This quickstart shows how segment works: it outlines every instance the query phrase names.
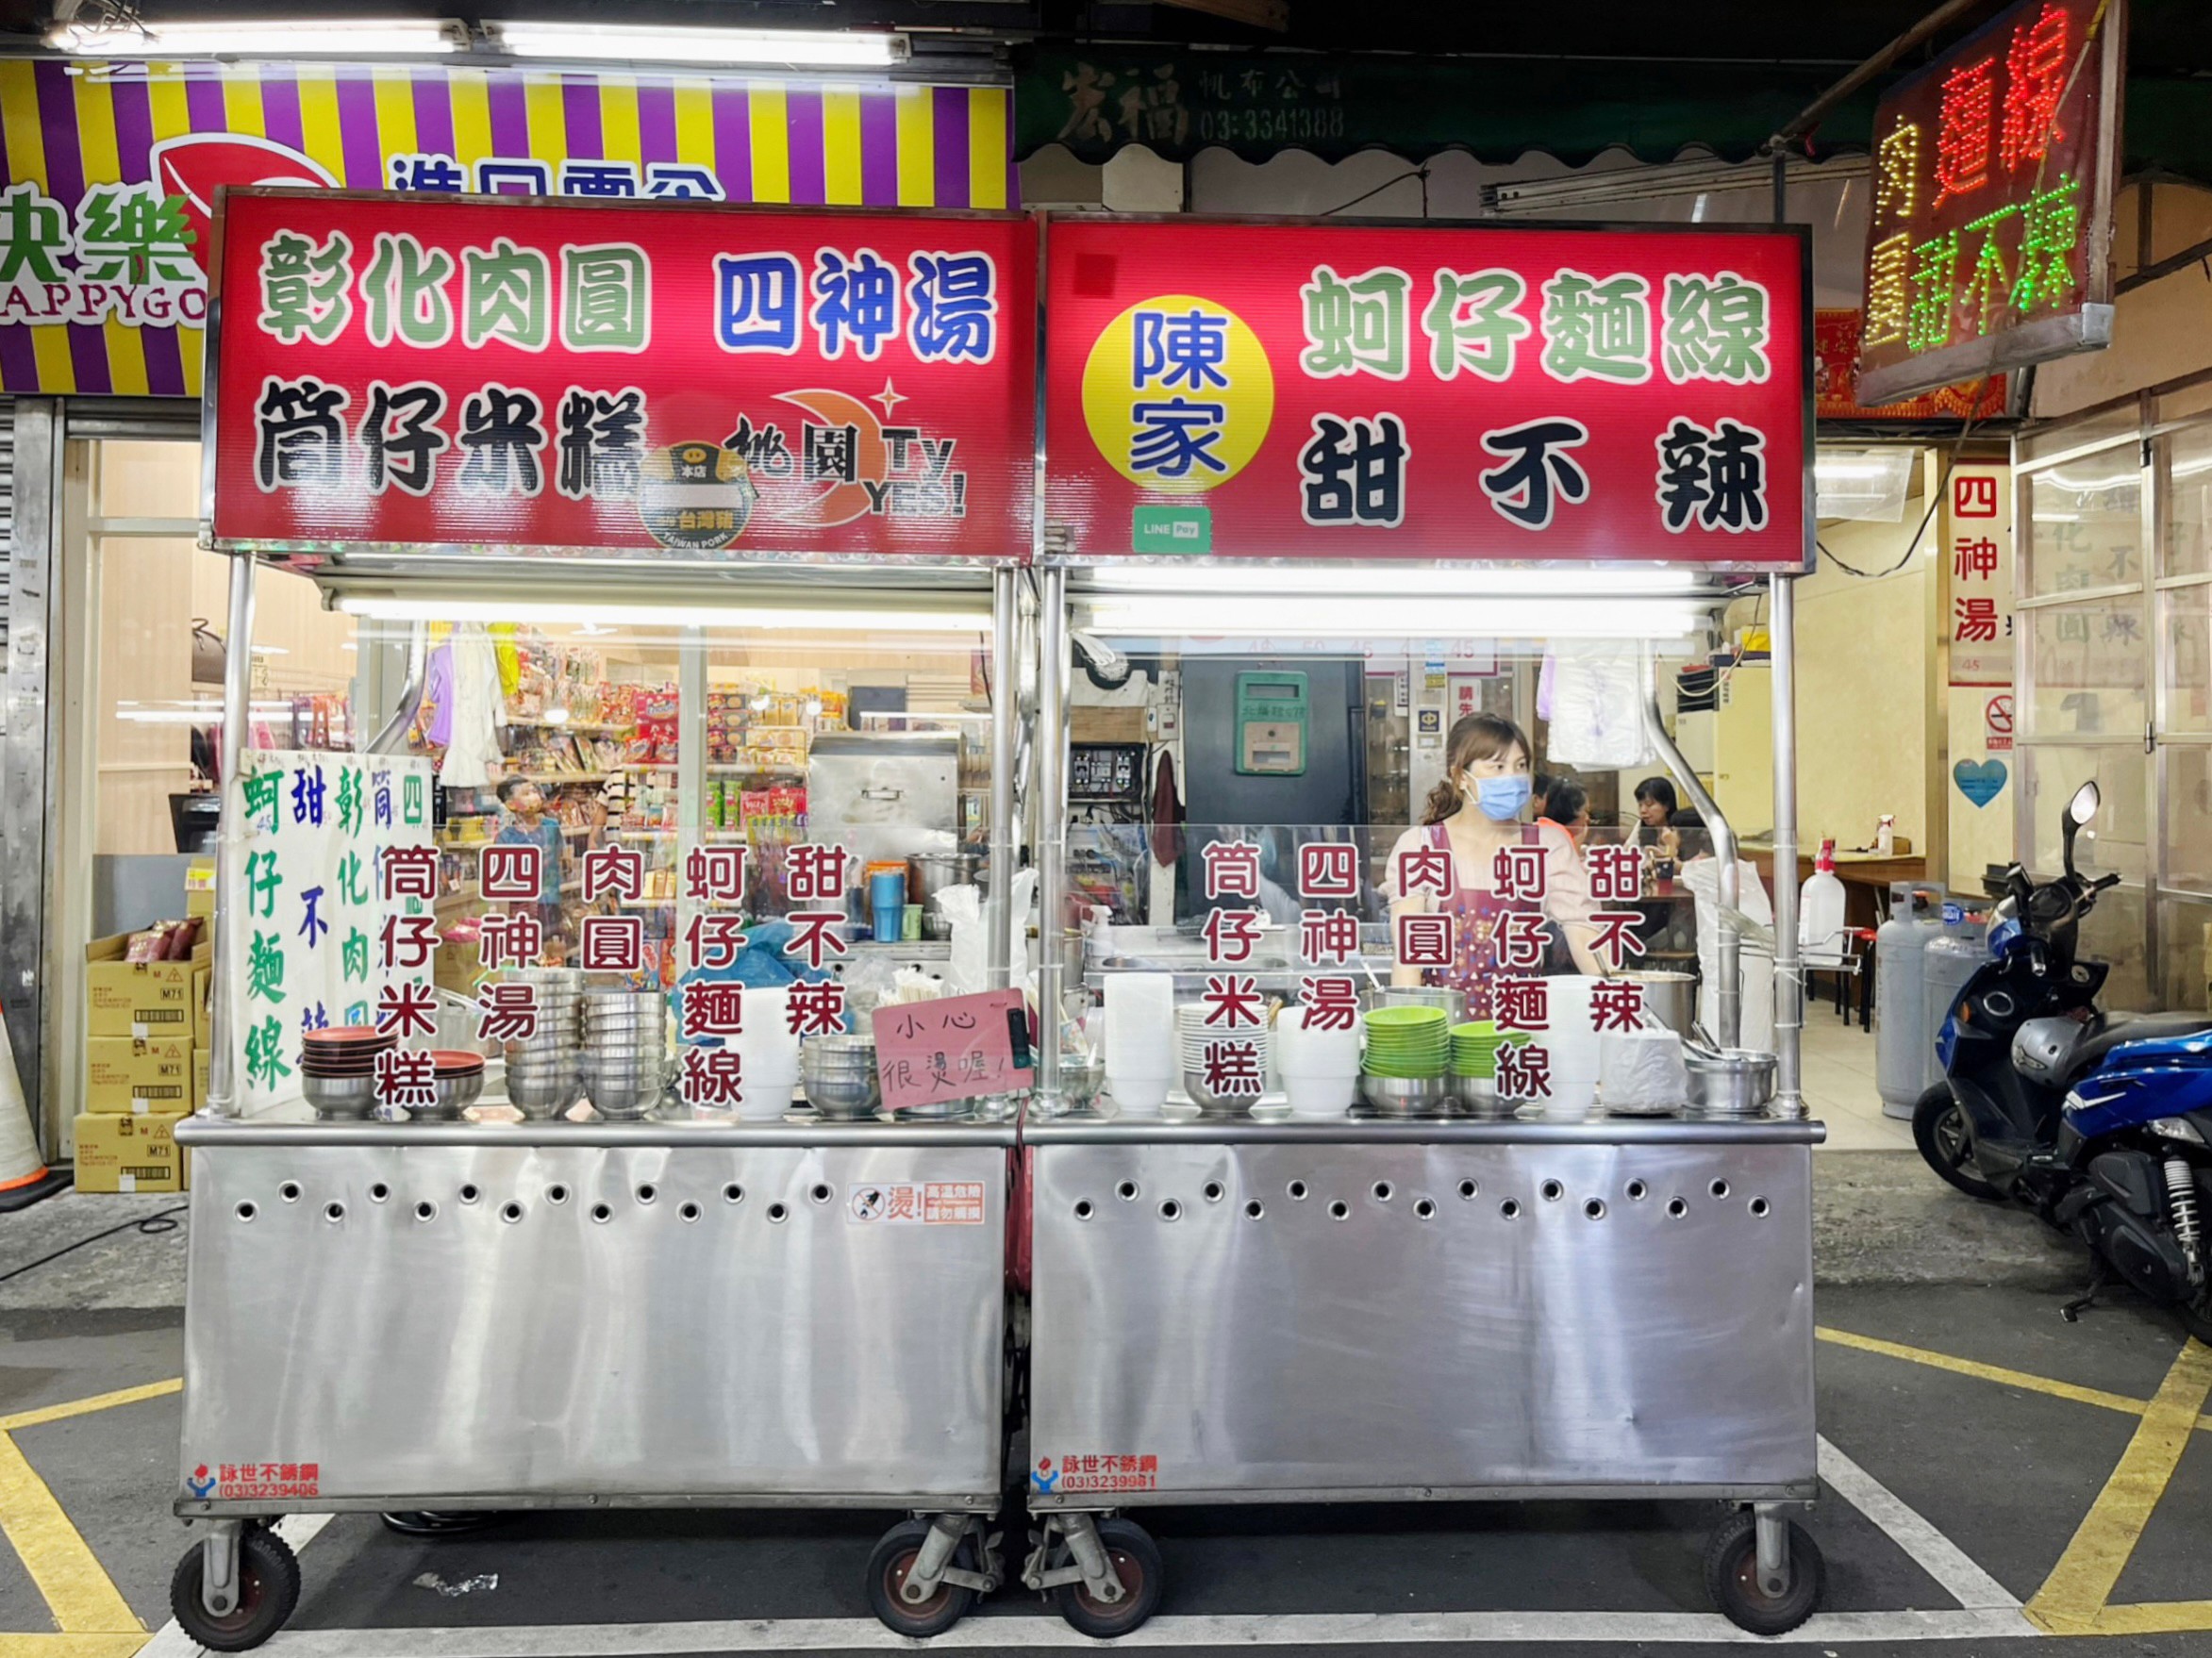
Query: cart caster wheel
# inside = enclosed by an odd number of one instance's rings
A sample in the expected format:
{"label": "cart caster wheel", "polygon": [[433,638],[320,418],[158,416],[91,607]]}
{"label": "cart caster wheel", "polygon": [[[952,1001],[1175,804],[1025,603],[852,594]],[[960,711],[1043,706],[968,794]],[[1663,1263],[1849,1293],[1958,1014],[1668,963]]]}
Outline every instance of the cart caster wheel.
{"label": "cart caster wheel", "polygon": [[1719,1608],[1733,1623],[1757,1635],[1778,1635],[1798,1628],[1818,1609],[1824,1592],[1824,1561],[1809,1533],[1793,1521],[1787,1524],[1790,1572],[1789,1588],[1778,1598],[1764,1594],[1757,1582],[1755,1523],[1754,1514],[1743,1510],[1718,1527],[1707,1546],[1704,1561],[1706,1588]]}
{"label": "cart caster wheel", "polygon": [[291,1546],[265,1526],[248,1524],[240,1535],[238,1604],[230,1614],[219,1617],[207,1611],[202,1595],[205,1558],[203,1547],[195,1542],[182,1556],[174,1574],[171,1588],[171,1609],[183,1632],[201,1646],[215,1651],[233,1652],[258,1648],[286,1623],[298,1603],[302,1579]]}
{"label": "cart caster wheel", "polygon": [[[896,1633],[921,1638],[944,1633],[970,1610],[974,1599],[973,1589],[941,1581],[934,1594],[920,1602],[905,1600],[900,1592],[915,1565],[931,1527],[924,1521],[908,1520],[891,1528],[873,1548],[866,1570],[866,1586],[872,1610],[883,1624]],[[975,1570],[973,1540],[964,1537],[954,1551],[952,1563],[965,1569]]]}
{"label": "cart caster wheel", "polygon": [[1053,1591],[1056,1610],[1076,1632],[1094,1638],[1109,1639],[1132,1633],[1146,1622],[1157,1608],[1164,1584],[1164,1569],[1157,1545],[1139,1524],[1120,1517],[1099,1521],[1097,1530],[1125,1593],[1123,1600],[1109,1604],[1093,1597],[1082,1582],[1057,1586]]}
{"label": "cart caster wheel", "polygon": [[383,1525],[393,1533],[412,1537],[432,1538],[477,1533],[496,1523],[506,1517],[497,1511],[392,1511],[380,1515]]}

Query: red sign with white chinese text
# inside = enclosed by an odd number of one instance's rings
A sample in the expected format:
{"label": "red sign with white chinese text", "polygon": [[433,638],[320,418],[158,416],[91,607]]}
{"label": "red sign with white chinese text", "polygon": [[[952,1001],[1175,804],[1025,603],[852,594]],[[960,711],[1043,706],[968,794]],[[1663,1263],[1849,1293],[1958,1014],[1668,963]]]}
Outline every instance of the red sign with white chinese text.
{"label": "red sign with white chinese text", "polygon": [[219,264],[214,535],[222,544],[624,549],[698,558],[779,553],[1024,558],[1031,539],[1036,235],[1030,221],[1007,216],[813,211],[235,191],[223,198]]}
{"label": "red sign with white chinese text", "polygon": [[1960,380],[2108,343],[2111,326],[2109,261],[2125,30],[2125,0],[2021,0],[1885,95],[1877,108],[1857,402],[1876,406]]}
{"label": "red sign with white chinese text", "polygon": [[1629,561],[1798,570],[1808,555],[1811,336],[1805,240],[1798,231],[1585,230],[1532,227],[1303,225],[1195,221],[1054,221],[1047,229],[1047,543],[1074,560],[1177,550],[1221,556]]}

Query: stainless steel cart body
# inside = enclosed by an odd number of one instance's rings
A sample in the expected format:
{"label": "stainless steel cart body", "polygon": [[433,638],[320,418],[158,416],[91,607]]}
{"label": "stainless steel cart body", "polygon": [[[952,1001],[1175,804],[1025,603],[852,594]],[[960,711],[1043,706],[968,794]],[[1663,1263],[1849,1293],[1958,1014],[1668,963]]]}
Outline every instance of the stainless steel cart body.
{"label": "stainless steel cart body", "polygon": [[1001,1479],[1008,1125],[332,1124],[275,1126],[199,1117],[178,1127],[194,1158],[179,1515],[260,1517],[290,1510],[806,1504],[981,1514],[997,1508]]}
{"label": "stainless steel cart body", "polygon": [[1039,1512],[1186,1502],[1581,1497],[1700,1497],[1767,1502],[1811,1499],[1815,1477],[1810,1158],[1821,1126],[1799,1122],[1545,1125],[1508,1122],[1137,1123],[1073,1119],[1032,1125],[1035,1230],[1030,1505]]}

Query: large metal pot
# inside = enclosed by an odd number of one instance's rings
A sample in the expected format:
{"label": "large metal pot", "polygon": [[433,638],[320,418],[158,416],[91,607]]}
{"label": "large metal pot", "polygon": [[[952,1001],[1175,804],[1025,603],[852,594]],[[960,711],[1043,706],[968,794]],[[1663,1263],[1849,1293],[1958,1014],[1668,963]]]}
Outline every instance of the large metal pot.
{"label": "large metal pot", "polygon": [[982,860],[980,854],[971,850],[910,854],[908,857],[908,902],[923,905],[923,936],[934,938],[950,937],[950,922],[943,918],[937,902],[943,891],[953,886],[977,884]]}
{"label": "large metal pot", "polygon": [[1686,972],[1655,970],[1625,975],[1629,980],[1642,987],[1645,1023],[1661,1025],[1687,1038],[1693,1036],[1695,1027],[1697,978]]}
{"label": "large metal pot", "polygon": [[1688,1116],[1693,1118],[1745,1119],[1762,1114],[1774,1094],[1778,1061],[1772,1053],[1748,1050],[1722,1050],[1712,1052],[1690,1049],[1684,1053],[1688,1079]]}

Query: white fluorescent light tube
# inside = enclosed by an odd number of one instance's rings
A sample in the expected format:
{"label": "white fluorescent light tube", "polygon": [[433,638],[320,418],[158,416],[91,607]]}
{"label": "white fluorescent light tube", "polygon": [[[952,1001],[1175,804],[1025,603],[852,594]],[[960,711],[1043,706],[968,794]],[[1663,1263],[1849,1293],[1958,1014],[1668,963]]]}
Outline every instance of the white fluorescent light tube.
{"label": "white fluorescent light tube", "polygon": [[1472,638],[1579,637],[1673,639],[1706,624],[1706,607],[1684,600],[1596,598],[1552,599],[1361,598],[1348,595],[1225,598],[1210,603],[1188,595],[1099,597],[1089,605],[1089,627],[1102,634],[1165,638],[1251,635],[1355,638]]}
{"label": "white fluorescent light tube", "polygon": [[879,68],[905,62],[910,54],[907,36],[892,32],[698,27],[679,25],[572,24],[528,21],[486,22],[486,29],[493,46],[518,57],[623,61],[661,61],[698,65],[746,65]]}
{"label": "white fluorescent light tube", "polygon": [[49,31],[46,43],[59,51],[86,56],[143,58],[223,56],[370,56],[452,53],[459,43],[456,29],[439,19],[354,19],[317,17],[293,21],[275,19],[230,21],[158,21],[131,25],[61,25]]}
{"label": "white fluorescent light tube", "polygon": [[1425,605],[1435,598],[1458,599],[1546,595],[1686,595],[1702,590],[1711,578],[1699,572],[1672,569],[1451,569],[1425,573],[1419,592],[1405,589],[1405,574],[1372,565],[1355,569],[1274,565],[1257,567],[1215,561],[1203,566],[1099,566],[1083,572],[1084,590],[1102,592],[1256,595],[1341,594],[1369,598],[1396,597]]}
{"label": "white fluorescent light tube", "polygon": [[906,610],[611,604],[558,604],[343,594],[336,602],[340,612],[382,621],[658,627],[761,631],[790,629],[971,634],[989,631],[991,620],[988,607]]}

